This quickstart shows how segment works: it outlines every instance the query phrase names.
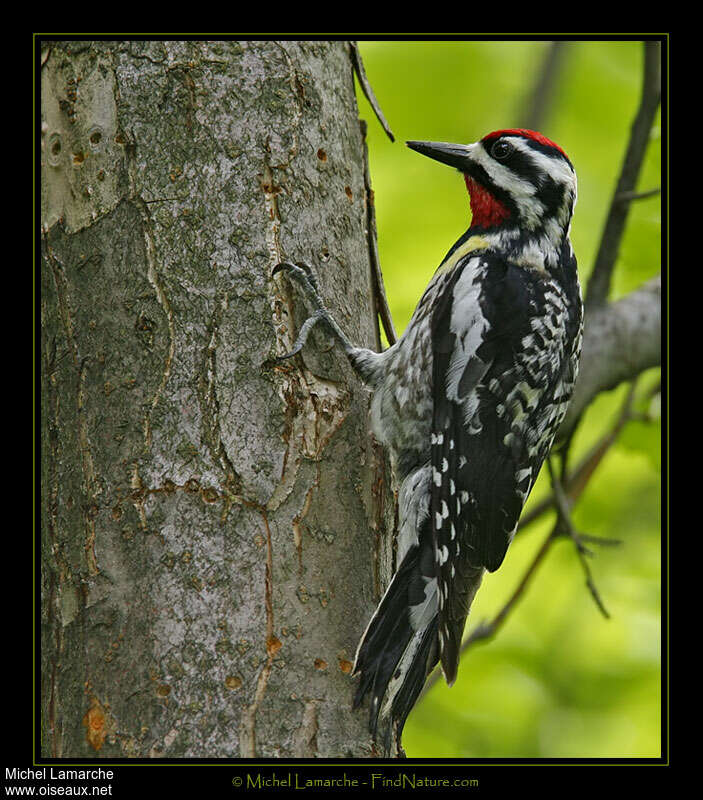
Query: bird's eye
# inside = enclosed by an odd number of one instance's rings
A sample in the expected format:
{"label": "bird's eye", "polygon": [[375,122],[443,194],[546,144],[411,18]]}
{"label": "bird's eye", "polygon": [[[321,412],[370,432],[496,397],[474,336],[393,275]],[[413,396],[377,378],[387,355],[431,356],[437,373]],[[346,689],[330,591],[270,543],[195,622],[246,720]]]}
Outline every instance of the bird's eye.
{"label": "bird's eye", "polygon": [[513,152],[513,146],[505,140],[499,139],[494,144],[491,150],[491,155],[498,160],[504,160]]}

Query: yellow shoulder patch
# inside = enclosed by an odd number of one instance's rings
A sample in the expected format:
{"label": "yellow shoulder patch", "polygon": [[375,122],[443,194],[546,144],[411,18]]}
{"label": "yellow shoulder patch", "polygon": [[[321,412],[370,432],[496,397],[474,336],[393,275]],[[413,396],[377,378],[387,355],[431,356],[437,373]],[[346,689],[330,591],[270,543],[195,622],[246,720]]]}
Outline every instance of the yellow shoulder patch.
{"label": "yellow shoulder patch", "polygon": [[491,242],[483,236],[474,235],[470,237],[449,256],[440,266],[438,271],[443,272],[448,272],[452,270],[461,259],[471,252],[485,249],[491,246]]}

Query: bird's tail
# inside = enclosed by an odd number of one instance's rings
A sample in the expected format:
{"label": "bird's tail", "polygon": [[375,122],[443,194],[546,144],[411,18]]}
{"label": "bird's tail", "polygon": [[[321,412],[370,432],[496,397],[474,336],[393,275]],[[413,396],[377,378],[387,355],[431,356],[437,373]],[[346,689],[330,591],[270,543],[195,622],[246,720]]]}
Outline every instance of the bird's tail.
{"label": "bird's tail", "polygon": [[438,604],[437,582],[434,572],[434,559],[431,545],[419,543],[408,551],[371,620],[358,647],[353,674],[360,674],[360,680],[354,700],[354,708],[358,708],[370,692],[370,710],[369,729],[376,740],[380,720],[384,728],[383,743],[386,754],[390,751],[392,732],[396,737],[396,742],[400,744],[403,726],[421,691],[428,675],[438,661]]}

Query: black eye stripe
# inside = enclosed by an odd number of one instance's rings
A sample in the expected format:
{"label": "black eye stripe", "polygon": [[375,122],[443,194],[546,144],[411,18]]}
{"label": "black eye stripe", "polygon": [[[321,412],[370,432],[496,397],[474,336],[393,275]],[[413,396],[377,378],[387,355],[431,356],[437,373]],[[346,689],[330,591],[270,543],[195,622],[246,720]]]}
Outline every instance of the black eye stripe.
{"label": "black eye stripe", "polygon": [[[566,163],[573,173],[574,169],[569,158],[563,152],[552,146],[524,137],[519,137],[519,140],[525,143],[531,150],[562,161]],[[500,161],[501,159],[497,158],[493,150],[499,142],[503,142],[510,147],[513,157],[519,157],[523,154],[512,143],[501,138],[484,142],[484,147],[490,155]]]}
{"label": "black eye stripe", "polygon": [[[529,152],[524,152],[510,142],[499,139],[490,144],[486,149],[489,155],[500,163],[505,164],[505,167],[517,176],[533,183],[540,189],[545,180],[551,185],[554,181],[539,168],[530,156]],[[497,157],[494,151],[497,145],[502,142],[509,147],[509,152],[501,157]],[[530,148],[538,151],[542,148],[533,147],[531,141],[529,144]],[[509,165],[505,163],[509,155]]]}

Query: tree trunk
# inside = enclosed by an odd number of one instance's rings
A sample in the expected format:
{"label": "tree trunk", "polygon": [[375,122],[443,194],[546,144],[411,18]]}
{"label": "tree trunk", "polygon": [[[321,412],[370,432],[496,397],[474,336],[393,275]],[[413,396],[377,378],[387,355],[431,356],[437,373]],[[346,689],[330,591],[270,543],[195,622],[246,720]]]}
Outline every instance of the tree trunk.
{"label": "tree trunk", "polygon": [[42,73],[42,752],[44,757],[366,757],[374,755],[364,713],[352,713],[350,669],[356,646],[389,570],[393,507],[388,468],[367,432],[368,394],[353,377],[344,357],[324,334],[316,332],[303,356],[277,366],[272,358],[289,350],[306,311],[286,278],[269,278],[278,260],[307,260],[314,267],[326,302],[353,341],[377,347],[370,272],[363,140],[357,115],[349,47],[345,42],[227,42],[46,42]]}

